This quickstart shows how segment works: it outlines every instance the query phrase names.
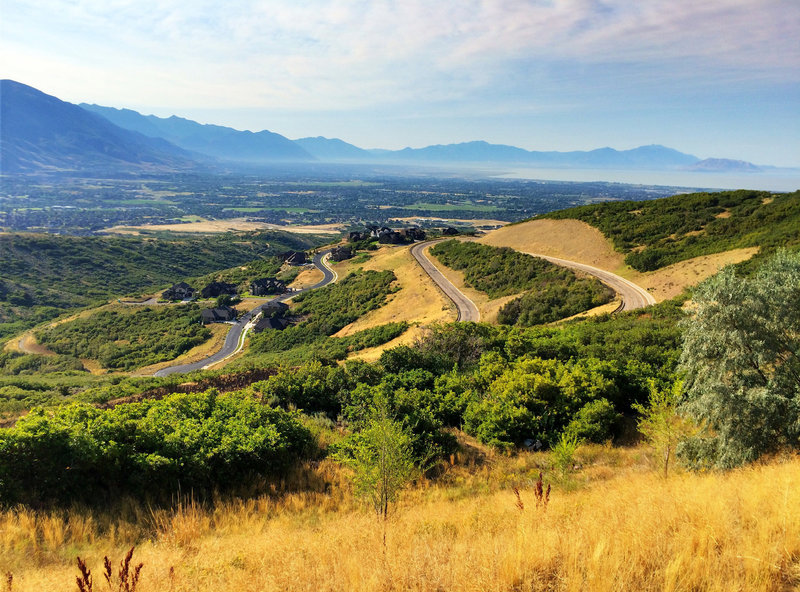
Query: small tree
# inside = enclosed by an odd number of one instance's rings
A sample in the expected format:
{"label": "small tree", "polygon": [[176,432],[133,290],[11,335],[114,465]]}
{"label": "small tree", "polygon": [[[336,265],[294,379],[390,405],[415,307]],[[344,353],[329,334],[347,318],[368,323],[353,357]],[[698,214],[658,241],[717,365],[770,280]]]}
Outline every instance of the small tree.
{"label": "small tree", "polygon": [[659,389],[651,378],[649,382],[649,398],[646,406],[637,403],[633,403],[633,408],[642,415],[638,423],[638,428],[662,459],[664,478],[668,476],[670,462],[680,441],[684,439],[689,433],[689,425],[686,419],[679,415],[678,408],[681,399],[682,383],[678,380],[668,389]]}
{"label": "small tree", "polygon": [[412,438],[398,421],[391,418],[386,404],[379,404],[372,417],[361,431],[354,435],[347,450],[337,456],[354,470],[353,482],[356,495],[368,499],[378,516],[383,522],[383,543],[385,549],[386,539],[386,524],[391,504],[395,502],[401,492],[419,472],[412,453]]}

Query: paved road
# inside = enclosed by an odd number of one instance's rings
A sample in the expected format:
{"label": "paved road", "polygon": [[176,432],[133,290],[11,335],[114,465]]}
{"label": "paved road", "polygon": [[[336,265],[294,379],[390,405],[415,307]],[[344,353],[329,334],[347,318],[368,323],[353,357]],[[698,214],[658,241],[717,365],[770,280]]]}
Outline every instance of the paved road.
{"label": "paved road", "polygon": [[[251,328],[253,319],[261,310],[261,305],[244,314],[239,320],[232,324],[222,348],[216,353],[197,362],[172,366],[157,371],[154,376],[162,377],[177,373],[186,373],[205,368],[219,362],[236,353],[242,348],[247,331]],[[304,289],[283,294],[271,300],[281,302],[289,300],[299,294],[322,287],[337,280],[337,274],[327,265],[327,261],[323,260],[331,251],[327,250],[314,255],[313,264],[323,272],[323,279],[316,284]]]}
{"label": "paved road", "polygon": [[444,293],[456,306],[458,313],[457,321],[461,321],[466,322],[471,321],[478,322],[480,319],[480,314],[474,303],[469,299],[445,277],[427,257],[424,252],[424,248],[443,241],[440,240],[436,241],[429,241],[418,243],[412,246],[410,251],[422,268],[441,289]]}
{"label": "paved road", "polygon": [[655,298],[644,289],[630,281],[610,272],[595,267],[580,263],[534,253],[526,253],[526,254],[545,259],[557,265],[578,270],[596,277],[602,282],[617,292],[622,297],[622,305],[617,311],[629,311],[656,304]]}

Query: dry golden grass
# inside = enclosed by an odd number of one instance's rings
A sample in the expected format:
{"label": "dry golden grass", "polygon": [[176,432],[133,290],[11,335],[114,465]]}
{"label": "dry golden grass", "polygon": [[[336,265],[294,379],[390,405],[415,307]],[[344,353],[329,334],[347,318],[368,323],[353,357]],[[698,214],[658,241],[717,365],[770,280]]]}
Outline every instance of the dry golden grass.
{"label": "dry golden grass", "polygon": [[507,226],[489,233],[477,242],[493,246],[506,246],[523,252],[534,253],[566,259],[594,266],[617,274],[646,289],[658,302],[678,296],[685,288],[693,286],[714,274],[723,266],[748,259],[758,252],[758,248],[738,249],[716,254],[698,257],[677,263],[653,272],[641,273],[634,270],[624,263],[624,256],[614,250],[612,244],[598,229],[578,220],[551,220],[543,219]]}
{"label": "dry golden grass", "polygon": [[[676,474],[665,480],[644,465],[644,452],[593,447],[580,453],[585,467],[576,477],[555,485],[547,508],[537,507],[533,484],[546,455],[526,453],[515,458],[496,457],[470,470],[456,467],[444,484],[423,484],[406,494],[389,522],[385,555],[381,543],[381,526],[373,514],[354,505],[332,469],[327,470],[334,483],[331,494],[308,493],[221,504],[210,510],[189,504],[172,513],[130,505],[117,517],[77,512],[52,513],[12,510],[0,514],[0,571],[14,573],[14,592],[43,592],[74,589],[75,555],[81,555],[98,575],[104,554],[118,561],[132,544],[137,544],[133,562],[145,562],[139,591],[212,591],[247,592],[288,590],[331,591],[416,590],[508,591],[513,590],[606,591],[789,591],[800,586],[800,459],[795,458],[718,474]],[[509,485],[519,485],[522,511]]]}
{"label": "dry golden grass", "polygon": [[208,234],[243,231],[264,230],[280,230],[300,234],[340,234],[343,228],[341,224],[307,225],[288,225],[284,226],[266,223],[248,221],[244,218],[235,218],[222,220],[205,220],[180,224],[141,225],[137,226],[117,226],[101,231],[110,234],[120,234],[137,235],[139,230],[197,233],[204,233]]}
{"label": "dry golden grass", "polygon": [[38,343],[31,330],[17,337],[7,342],[4,348],[6,351],[19,352],[27,354],[34,354],[51,356],[56,354],[46,347]]}
{"label": "dry golden grass", "polygon": [[385,349],[414,342],[424,331],[424,327],[433,323],[455,320],[455,310],[452,304],[440,291],[411,255],[409,246],[397,247],[385,246],[374,252],[370,252],[371,258],[363,263],[341,262],[332,265],[339,275],[343,277],[358,268],[377,271],[390,270],[394,272],[400,289],[390,296],[386,305],[368,313],[353,323],[342,328],[335,336],[342,337],[383,324],[395,322],[408,322],[414,325],[400,337],[380,346],[363,350],[355,353],[350,357],[370,361],[376,360]]}
{"label": "dry golden grass", "polygon": [[726,265],[737,263],[749,259],[759,251],[759,247],[751,247],[732,250],[716,254],[698,257],[677,263],[655,271],[641,274],[636,282],[647,290],[659,301],[672,298],[680,294],[686,287],[695,285],[715,274]]}
{"label": "dry golden grass", "polygon": [[535,253],[561,258],[586,264],[613,272],[626,268],[623,255],[615,251],[611,243],[598,229],[578,220],[552,220],[545,219],[529,221],[519,224],[506,226],[491,232],[477,241],[492,246],[506,246],[519,251]]}
{"label": "dry golden grass", "polygon": [[315,267],[311,268],[307,268],[300,272],[298,276],[288,285],[292,288],[300,290],[314,285],[320,282],[324,277],[324,273]]}

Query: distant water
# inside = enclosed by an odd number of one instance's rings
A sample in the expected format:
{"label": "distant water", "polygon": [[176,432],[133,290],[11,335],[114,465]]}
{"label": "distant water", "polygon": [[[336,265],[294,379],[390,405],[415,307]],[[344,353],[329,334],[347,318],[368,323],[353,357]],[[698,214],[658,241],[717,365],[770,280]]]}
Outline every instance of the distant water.
{"label": "distant water", "polygon": [[674,171],[576,169],[516,168],[492,176],[496,178],[588,182],[594,181],[613,182],[643,185],[658,185],[705,189],[747,189],[786,192],[800,190],[800,169],[779,169],[756,173],[719,173]]}

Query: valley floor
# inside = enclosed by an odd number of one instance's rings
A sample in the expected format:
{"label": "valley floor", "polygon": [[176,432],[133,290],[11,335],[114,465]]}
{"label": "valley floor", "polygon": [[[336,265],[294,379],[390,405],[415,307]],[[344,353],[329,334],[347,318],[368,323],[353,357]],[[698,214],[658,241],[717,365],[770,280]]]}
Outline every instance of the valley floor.
{"label": "valley floor", "polygon": [[789,591],[800,587],[800,457],[786,458],[725,473],[675,473],[665,480],[653,469],[646,449],[593,446],[578,450],[579,470],[563,479],[545,468],[545,482],[554,481],[549,503],[537,503],[534,484],[540,468],[550,463],[545,453],[524,453],[514,457],[497,456],[476,464],[462,460],[434,484],[421,484],[406,493],[386,526],[386,547],[382,544],[383,524],[351,498],[344,475],[332,464],[323,463],[306,472],[307,483],[320,492],[286,494],[240,502],[219,503],[211,510],[190,504],[172,513],[125,503],[114,516],[75,510],[62,514],[39,514],[26,510],[6,511],[0,518],[0,570],[13,574],[12,591],[25,592],[75,589],[76,555],[83,557],[94,574],[96,588],[101,589],[103,555],[109,555],[114,569],[127,550],[136,544],[133,563],[143,562],[139,592],[308,590],[319,591],[426,590],[502,591],[515,590],[613,591]]}

